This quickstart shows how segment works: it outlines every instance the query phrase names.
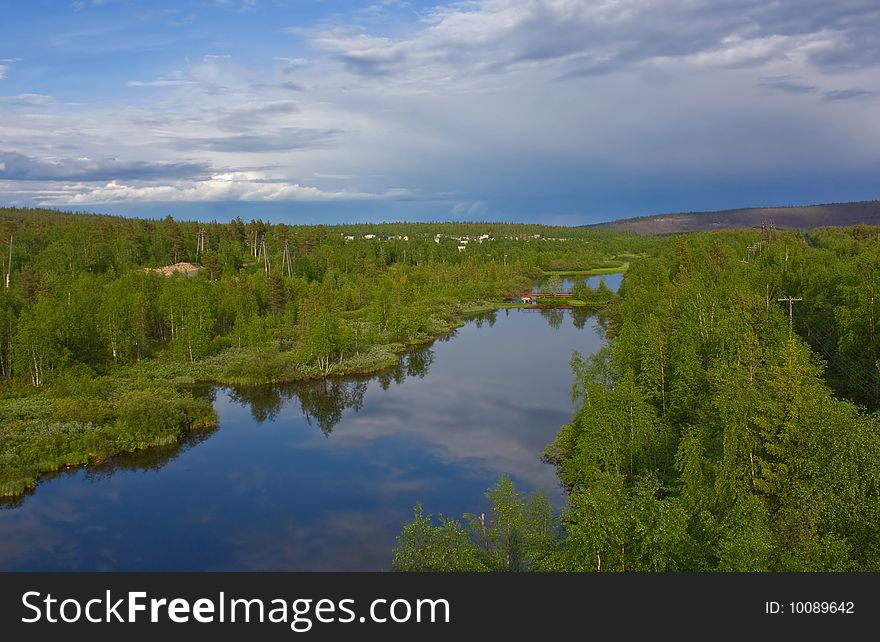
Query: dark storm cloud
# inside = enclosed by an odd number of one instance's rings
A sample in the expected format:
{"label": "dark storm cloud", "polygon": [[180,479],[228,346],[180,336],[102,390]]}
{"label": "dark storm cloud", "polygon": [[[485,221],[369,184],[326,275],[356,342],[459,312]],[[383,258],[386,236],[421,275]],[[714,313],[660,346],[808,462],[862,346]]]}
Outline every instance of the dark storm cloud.
{"label": "dark storm cloud", "polygon": [[399,68],[404,67],[407,61],[406,55],[401,52],[380,52],[376,53],[360,52],[354,52],[337,55],[337,58],[343,63],[346,68],[354,73],[365,76],[380,77],[392,74]]}
{"label": "dark storm cloud", "polygon": [[860,100],[873,97],[877,95],[877,92],[855,88],[853,89],[833,90],[824,92],[823,99],[827,101]]}
{"label": "dark storm cloud", "polygon": [[811,94],[816,93],[820,90],[817,86],[804,83],[797,76],[787,75],[777,76],[761,77],[758,84],[762,87],[775,91],[796,95]]}
{"label": "dark storm cloud", "polygon": [[172,162],[123,161],[115,158],[94,159],[85,158],[39,159],[13,151],[0,151],[0,180],[24,180],[47,181],[56,180],[95,181],[175,179],[202,177],[210,173],[210,164],[188,161]]}

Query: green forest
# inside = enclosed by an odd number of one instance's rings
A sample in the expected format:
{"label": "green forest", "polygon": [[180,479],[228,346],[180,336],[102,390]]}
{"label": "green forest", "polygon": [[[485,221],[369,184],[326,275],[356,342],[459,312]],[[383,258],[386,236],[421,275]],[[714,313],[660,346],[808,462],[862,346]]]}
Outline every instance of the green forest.
{"label": "green forest", "polygon": [[[235,219],[229,223],[124,218],[43,210],[0,208],[3,286],[0,290],[0,495],[18,496],[54,470],[100,462],[114,455],[199,437],[217,424],[210,400],[193,392],[198,383],[241,385],[303,381],[399,370],[400,356],[449,333],[469,318],[506,306],[539,281],[549,306],[565,275],[627,271],[618,293],[576,284],[571,294],[582,324],[590,310],[600,309],[607,345],[595,355],[572,355],[574,414],[543,454],[556,469],[568,501],[560,513],[541,490],[527,497],[504,475],[486,493],[486,503],[457,518],[435,516],[419,505],[399,536],[392,568],[406,571],[880,571],[880,308],[880,229],[862,226],[801,232],[763,229],[648,237],[606,230],[474,222],[301,226]],[[315,407],[321,429],[330,432],[335,414]],[[338,381],[340,400],[357,394]]]}
{"label": "green forest", "polygon": [[[277,225],[259,220],[203,223],[178,221],[170,216],[148,220],[31,209],[0,208],[0,239],[4,282],[0,292],[0,495],[15,496],[34,486],[41,474],[101,460],[118,453],[174,443],[192,431],[211,429],[217,421],[210,403],[187,389],[200,381],[240,385],[287,382],[394,369],[403,351],[448,333],[470,315],[501,307],[504,297],[530,290],[534,282],[574,270],[617,271],[655,245],[652,240],[595,229],[485,223],[390,223],[378,225],[304,226]],[[602,306],[611,296],[607,290],[578,291],[587,306]]]}
{"label": "green forest", "polygon": [[506,476],[487,492],[486,506],[459,519],[431,516],[421,505],[399,536],[393,568],[406,571],[880,571],[880,349],[880,301],[880,228],[859,227],[815,229],[807,234],[770,229],[703,233],[657,239],[647,258],[634,262],[608,312],[608,347],[589,358],[573,355],[575,415],[546,449],[544,458],[555,465],[568,499],[566,508],[558,515],[542,492],[526,498]]}

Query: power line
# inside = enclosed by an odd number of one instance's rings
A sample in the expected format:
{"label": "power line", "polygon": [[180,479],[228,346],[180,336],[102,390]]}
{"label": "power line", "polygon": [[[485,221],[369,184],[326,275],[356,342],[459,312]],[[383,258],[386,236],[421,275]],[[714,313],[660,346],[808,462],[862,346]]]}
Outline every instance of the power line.
{"label": "power line", "polygon": [[788,302],[789,308],[789,321],[790,331],[794,330],[793,329],[793,304],[796,302],[803,301],[803,299],[790,296],[785,297],[777,299],[778,302]]}

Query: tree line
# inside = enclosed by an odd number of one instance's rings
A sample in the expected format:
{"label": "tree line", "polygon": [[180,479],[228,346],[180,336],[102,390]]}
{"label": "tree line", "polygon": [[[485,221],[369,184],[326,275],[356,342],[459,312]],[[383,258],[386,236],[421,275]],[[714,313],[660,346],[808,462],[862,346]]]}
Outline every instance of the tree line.
{"label": "tree line", "polygon": [[[393,566],[400,570],[701,571],[877,571],[880,564],[880,423],[877,412],[878,357],[876,299],[879,236],[877,228],[860,227],[799,233],[774,230],[706,233],[675,237],[630,269],[610,310],[607,347],[594,356],[573,358],[577,411],[545,451],[567,494],[567,503],[537,548],[526,500],[504,478],[488,497],[490,521],[513,535],[487,540],[472,519],[431,521],[420,508],[400,536]],[[491,561],[516,543],[515,565]]]}
{"label": "tree line", "polygon": [[[0,494],[15,494],[33,485],[40,473],[178,439],[191,426],[212,424],[210,406],[177,385],[199,381],[245,384],[295,381],[393,368],[403,350],[451,332],[468,313],[492,308],[505,295],[523,291],[550,269],[584,269],[622,263],[619,254],[645,251],[653,242],[630,235],[586,229],[474,222],[325,226],[297,226],[236,218],[228,223],[129,218],[7,207],[0,210],[0,241],[4,250],[4,278],[0,294]],[[154,395],[170,417],[129,440],[128,403],[148,404],[143,395]]]}

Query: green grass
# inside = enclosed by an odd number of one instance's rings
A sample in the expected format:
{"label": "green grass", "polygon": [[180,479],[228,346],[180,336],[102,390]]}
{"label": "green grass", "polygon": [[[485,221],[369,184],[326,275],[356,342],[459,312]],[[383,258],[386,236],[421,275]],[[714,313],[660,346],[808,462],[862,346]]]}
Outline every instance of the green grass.
{"label": "green grass", "polygon": [[104,396],[54,397],[51,390],[40,391],[27,398],[0,400],[0,496],[16,496],[35,486],[41,475],[68,467],[79,466],[99,461],[120,453],[175,443],[190,431],[214,427],[218,419],[210,402],[170,388],[151,388],[133,391],[121,386],[114,388],[114,382],[105,381]]}
{"label": "green grass", "polygon": [[550,277],[554,276],[558,277],[573,276],[577,277],[582,276],[592,276],[621,273],[625,273],[629,268],[629,263],[625,262],[618,266],[610,266],[593,268],[581,270],[544,271],[543,270],[544,277]]}

